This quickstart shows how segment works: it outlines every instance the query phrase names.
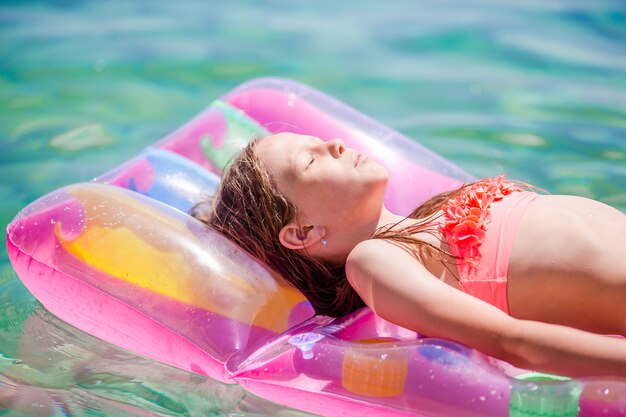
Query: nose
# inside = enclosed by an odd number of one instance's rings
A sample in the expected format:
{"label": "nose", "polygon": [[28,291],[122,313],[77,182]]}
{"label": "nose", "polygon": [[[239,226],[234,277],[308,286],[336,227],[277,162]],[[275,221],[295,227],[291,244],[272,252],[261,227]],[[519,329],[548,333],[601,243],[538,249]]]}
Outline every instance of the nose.
{"label": "nose", "polygon": [[335,139],[328,141],[327,144],[331,153],[333,157],[337,158],[339,157],[345,152],[346,148],[344,143],[343,140],[339,139]]}

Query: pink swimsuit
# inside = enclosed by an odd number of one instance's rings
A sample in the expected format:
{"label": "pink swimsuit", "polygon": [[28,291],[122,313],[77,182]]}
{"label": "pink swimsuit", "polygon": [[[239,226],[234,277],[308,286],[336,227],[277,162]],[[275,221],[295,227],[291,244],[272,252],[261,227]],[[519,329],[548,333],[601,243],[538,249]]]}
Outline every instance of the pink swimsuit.
{"label": "pink swimsuit", "polygon": [[518,227],[528,205],[539,196],[535,193],[525,191],[501,176],[480,181],[465,188],[463,192],[446,203],[443,207],[443,221],[440,227],[449,244],[452,254],[460,258],[457,263],[459,274],[459,280],[465,292],[491,304],[508,313],[507,292],[507,273],[510,257]]}

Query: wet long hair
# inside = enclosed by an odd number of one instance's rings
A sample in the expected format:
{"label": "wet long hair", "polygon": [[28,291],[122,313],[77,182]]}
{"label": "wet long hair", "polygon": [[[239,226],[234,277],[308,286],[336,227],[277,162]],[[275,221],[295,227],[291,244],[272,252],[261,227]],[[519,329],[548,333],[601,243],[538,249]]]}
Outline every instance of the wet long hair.
{"label": "wet long hair", "polygon": [[[347,280],[344,264],[336,264],[308,255],[305,250],[294,250],[284,247],[278,239],[280,230],[287,224],[297,218],[299,209],[278,190],[255,150],[258,139],[254,139],[236,156],[224,173],[216,195],[196,204],[189,213],[226,237],[283,276],[285,280],[301,292],[311,303],[317,314],[339,317],[366,305]],[[379,229],[369,238],[386,239],[406,249],[418,259],[426,255],[444,262],[450,262],[454,256],[436,246],[412,236],[415,231],[430,233],[441,238],[434,226],[429,225],[433,218],[447,201],[462,192],[461,188],[437,195],[416,208],[408,217],[415,219],[427,219],[411,229],[412,233],[396,229],[391,225]]]}

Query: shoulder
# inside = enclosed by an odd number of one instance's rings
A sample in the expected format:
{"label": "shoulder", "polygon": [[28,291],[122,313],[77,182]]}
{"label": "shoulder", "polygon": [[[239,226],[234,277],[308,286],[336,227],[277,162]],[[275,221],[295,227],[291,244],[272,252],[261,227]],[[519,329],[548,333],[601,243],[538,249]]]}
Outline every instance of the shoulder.
{"label": "shoulder", "polygon": [[406,273],[419,274],[420,270],[427,270],[404,249],[398,245],[383,239],[372,239],[363,241],[356,246],[349,255],[346,261],[346,275],[349,282],[364,300],[367,304],[371,296],[371,290],[376,286],[388,286],[395,280]]}
{"label": "shoulder", "polygon": [[381,240],[364,240],[355,246],[348,256],[346,263],[346,275],[350,283],[355,286],[359,277],[362,277],[375,266],[383,257],[384,251],[388,249],[390,245]]}
{"label": "shoulder", "polygon": [[409,255],[407,251],[398,245],[383,239],[369,239],[359,243],[350,253],[346,261],[346,270],[355,269],[363,271],[382,264],[387,264],[392,260],[398,260],[398,258],[404,258],[405,261],[412,260],[417,261]]}
{"label": "shoulder", "polygon": [[366,260],[372,257],[377,257],[381,255],[384,251],[389,249],[391,245],[387,241],[380,239],[369,239],[363,241],[356,245],[350,253],[347,259],[347,263],[361,262]]}

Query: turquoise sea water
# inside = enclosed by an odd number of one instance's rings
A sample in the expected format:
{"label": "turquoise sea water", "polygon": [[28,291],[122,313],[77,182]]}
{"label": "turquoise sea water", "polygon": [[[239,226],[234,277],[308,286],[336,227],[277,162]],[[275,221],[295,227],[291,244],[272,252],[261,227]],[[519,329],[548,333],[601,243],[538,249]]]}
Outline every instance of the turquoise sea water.
{"label": "turquoise sea water", "polygon": [[[405,1],[193,1],[134,1],[101,1],[0,2],[0,222],[4,227],[25,204],[60,186],[89,179],[117,165],[188,120],[211,101],[247,79],[267,75],[293,78],[327,92],[431,148],[479,177],[504,173],[556,193],[568,193],[597,198],[626,212],[626,4],[621,1]],[[4,244],[0,253],[0,411],[0,415],[98,415],[249,416],[298,414],[250,396],[238,386],[227,386],[144,359],[90,337],[48,314],[22,285],[9,265]]]}

